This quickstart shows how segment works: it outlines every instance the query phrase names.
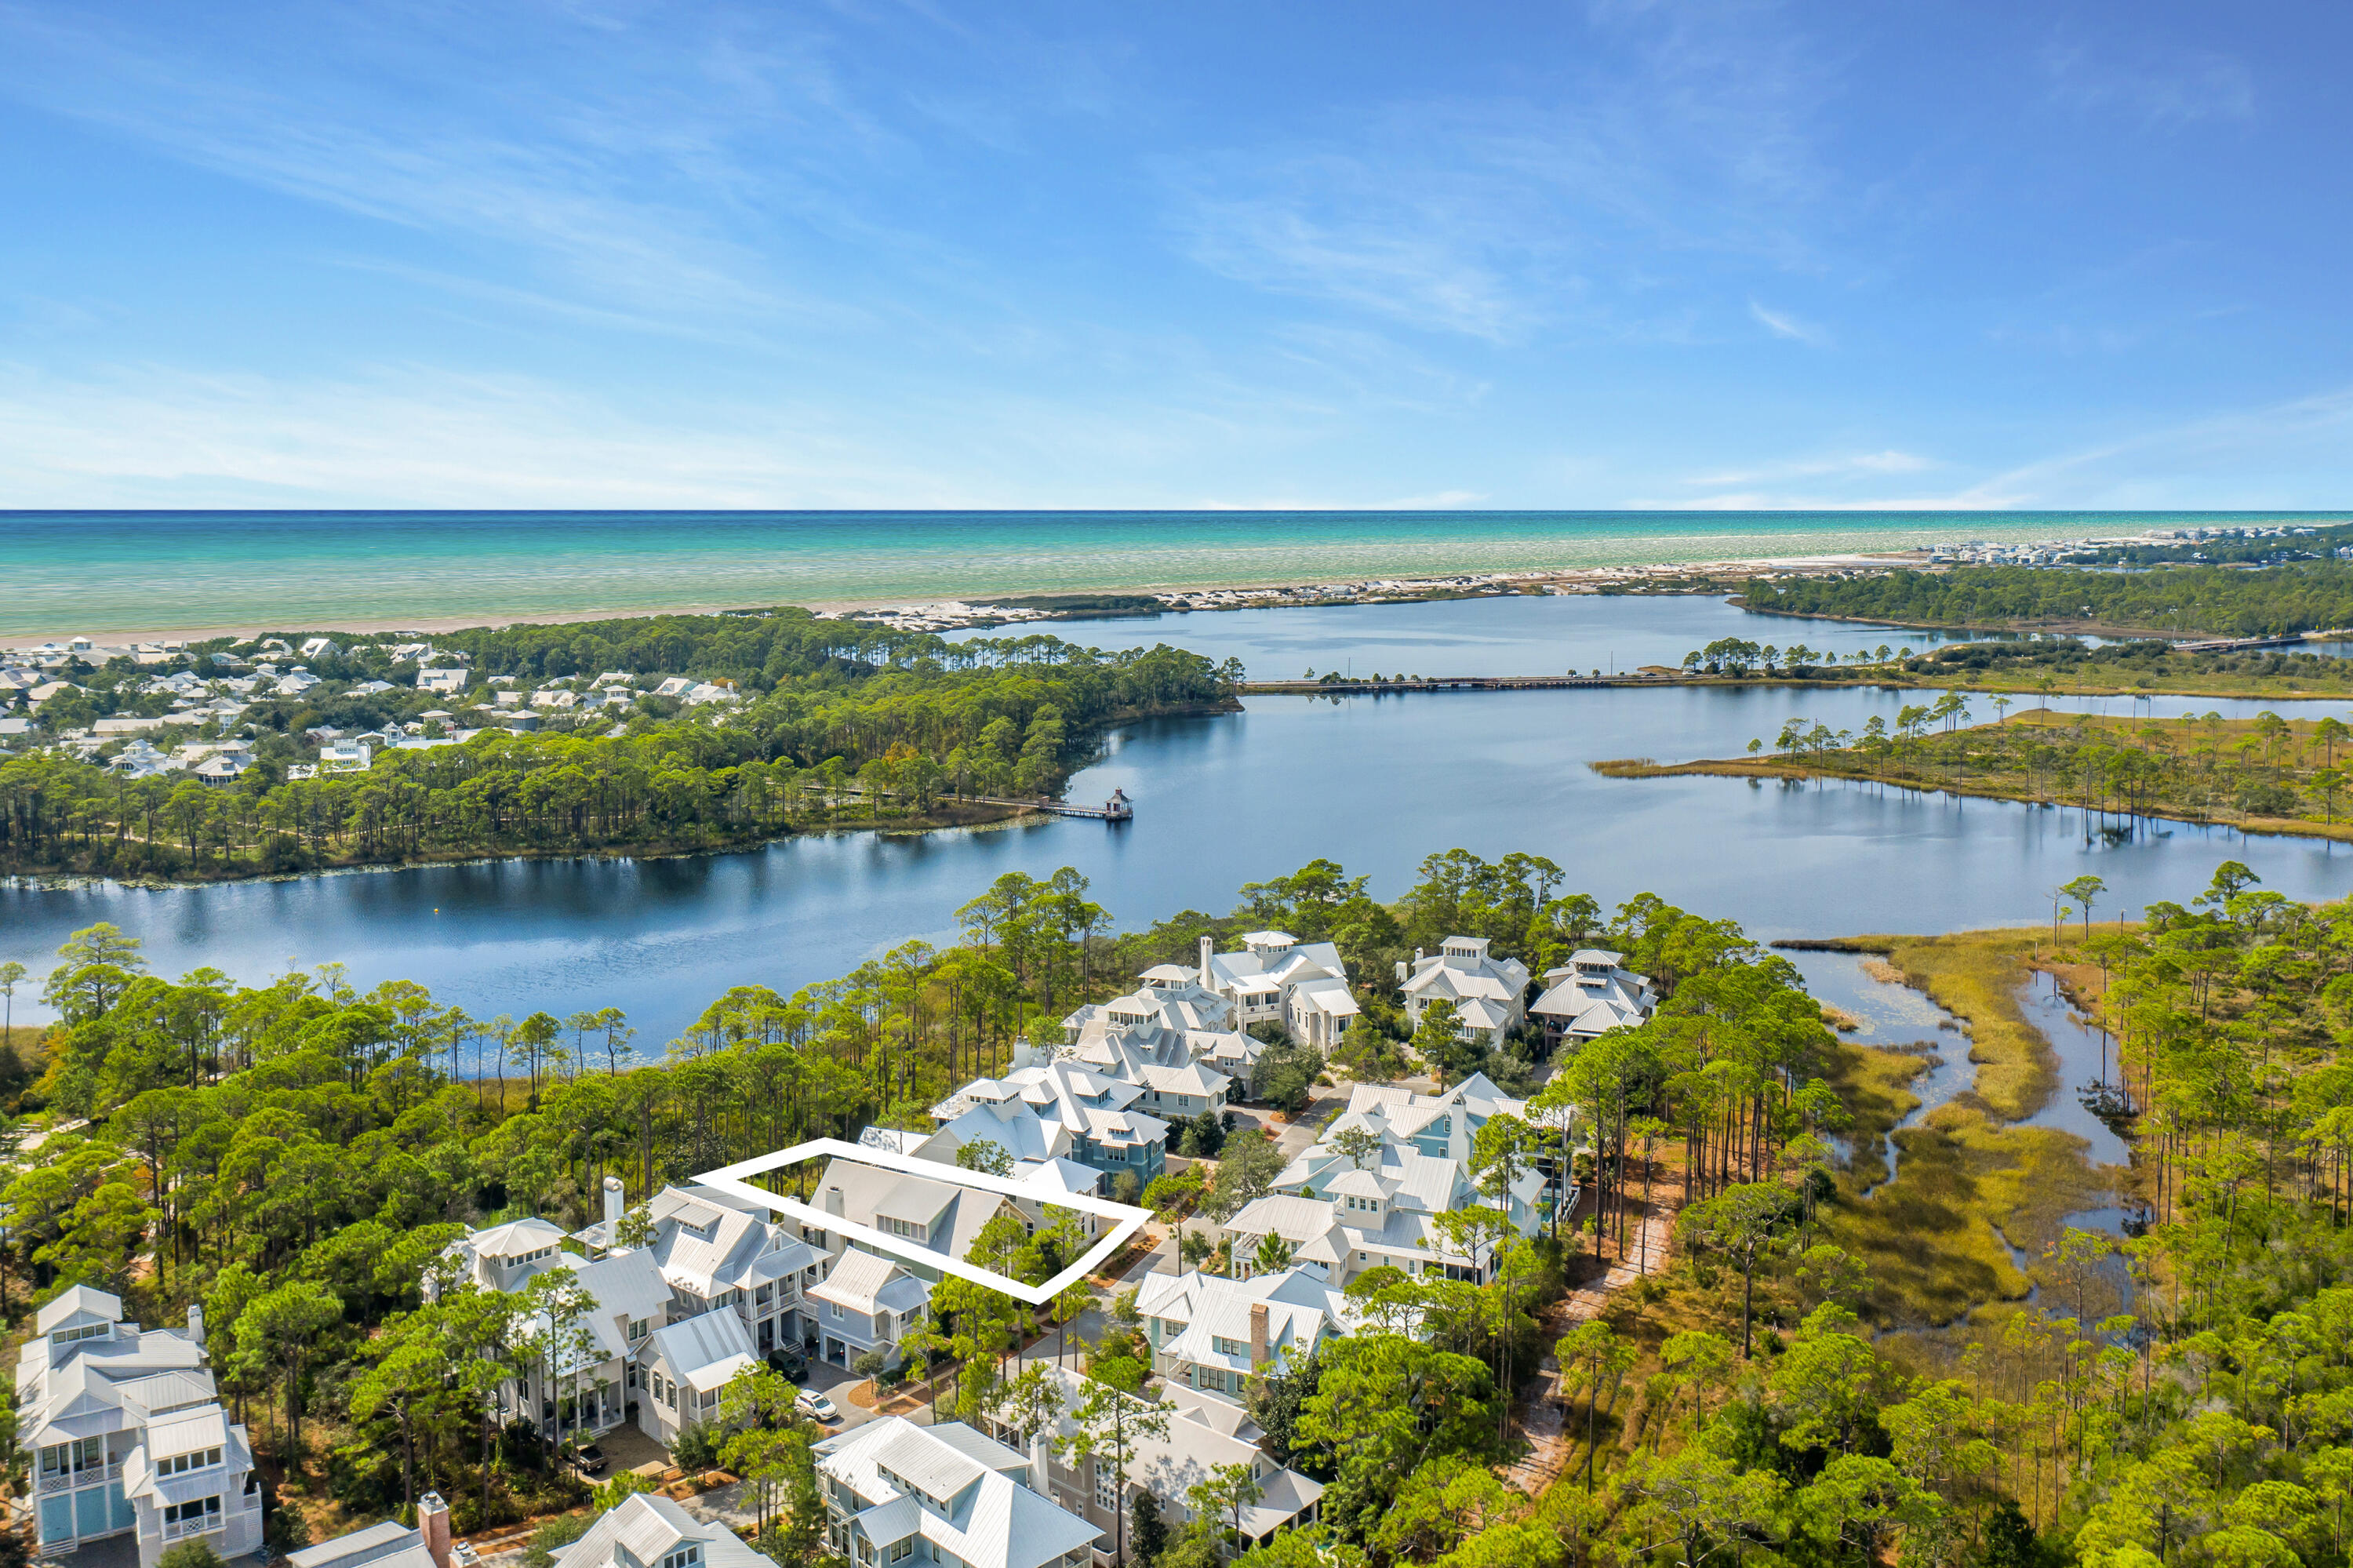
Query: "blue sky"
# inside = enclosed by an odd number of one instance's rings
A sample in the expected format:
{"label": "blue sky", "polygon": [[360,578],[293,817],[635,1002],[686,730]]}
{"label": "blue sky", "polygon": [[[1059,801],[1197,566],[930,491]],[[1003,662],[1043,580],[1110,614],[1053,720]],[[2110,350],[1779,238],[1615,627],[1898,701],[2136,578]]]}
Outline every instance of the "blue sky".
{"label": "blue sky", "polygon": [[2353,495],[2353,299],[2347,289],[2353,11],[2340,5],[1808,4],[998,5],[630,4],[0,4],[0,505],[1163,506],[2346,506]]}

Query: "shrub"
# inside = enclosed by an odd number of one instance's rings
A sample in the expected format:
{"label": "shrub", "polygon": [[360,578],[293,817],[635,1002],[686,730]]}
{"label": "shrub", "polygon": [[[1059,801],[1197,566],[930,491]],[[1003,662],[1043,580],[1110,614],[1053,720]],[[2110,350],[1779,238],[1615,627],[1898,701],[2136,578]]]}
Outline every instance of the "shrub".
{"label": "shrub", "polygon": [[591,1515],[578,1514],[560,1517],[542,1525],[533,1533],[522,1559],[523,1568],[552,1568],[554,1550],[580,1540],[594,1521]]}
{"label": "shrub", "polygon": [[166,1549],[159,1558],[158,1568],[225,1568],[225,1561],[210,1542],[200,1537],[181,1542]]}
{"label": "shrub", "polygon": [[886,1359],[880,1351],[870,1350],[858,1356],[851,1363],[851,1370],[860,1376],[870,1379],[879,1379],[886,1365]]}
{"label": "shrub", "polygon": [[681,1427],[672,1447],[672,1458],[681,1469],[691,1473],[714,1467],[719,1462],[718,1445],[719,1436],[712,1425],[702,1423],[688,1423]]}
{"label": "shrub", "polygon": [[618,1506],[630,1496],[656,1490],[653,1480],[632,1470],[623,1470],[603,1484],[596,1488],[592,1495],[593,1505],[600,1515]]}

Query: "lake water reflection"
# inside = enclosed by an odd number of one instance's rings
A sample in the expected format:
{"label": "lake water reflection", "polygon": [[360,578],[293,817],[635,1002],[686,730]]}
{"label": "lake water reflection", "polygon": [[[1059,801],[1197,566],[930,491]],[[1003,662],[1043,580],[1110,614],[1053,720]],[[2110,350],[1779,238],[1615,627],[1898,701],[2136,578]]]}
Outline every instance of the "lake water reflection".
{"label": "lake water reflection", "polygon": [[[2297,899],[2344,895],[2353,856],[2322,843],[2164,824],[2124,842],[2086,842],[2079,813],[1841,786],[1713,779],[1611,780],[1588,770],[1596,758],[1729,755],[1797,712],[1842,729],[1895,712],[1909,694],[1750,687],[1255,699],[1240,715],[1146,723],[1113,736],[1103,759],[1073,781],[1072,800],[1099,800],[1119,786],[1137,802],[1137,820],[1120,828],[1080,820],[909,838],[853,834],[802,839],[742,853],[644,862],[575,860],[451,866],[193,889],[0,887],[0,953],[40,967],[69,930],[106,918],[143,938],[161,973],[210,964],[246,980],[332,959],[359,984],[411,977],[478,1014],[620,1005],[656,1049],[730,984],[764,983],[784,990],[836,974],[909,937],[947,938],[955,908],[1000,873],[1076,866],[1120,923],[1142,924],[1187,907],[1225,910],[1240,885],[1329,855],[1394,897],[1426,854],[1459,845],[1491,857],[1516,849],[1546,854],[1608,906],[1646,890],[1769,938],[1879,930],[1939,930],[2048,918],[2050,886],[2089,871],[2108,883],[2102,916],[2198,893],[2221,858],[2242,859],[2273,888]],[[1579,636],[1644,648],[1637,632],[1682,650],[1718,634],[1715,600],[1570,599]],[[1412,608],[1469,617],[1496,601]],[[1697,619],[1662,628],[1651,618],[1697,606]],[[1386,652],[1359,660],[1366,670],[1398,662]]]}

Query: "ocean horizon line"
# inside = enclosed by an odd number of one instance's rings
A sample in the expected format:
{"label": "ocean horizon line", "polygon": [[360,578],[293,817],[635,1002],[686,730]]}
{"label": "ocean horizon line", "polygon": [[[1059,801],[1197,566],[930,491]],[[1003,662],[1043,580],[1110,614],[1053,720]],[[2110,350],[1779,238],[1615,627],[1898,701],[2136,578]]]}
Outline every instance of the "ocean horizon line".
{"label": "ocean horizon line", "polygon": [[1039,596],[1194,592],[1381,580],[1653,571],[1881,556],[1942,544],[2126,536],[2159,528],[2320,524],[2340,514],[2301,511],[1803,512],[1661,511],[908,511],[904,512],[122,510],[0,512],[9,551],[8,594],[0,597],[0,641],[72,636],[136,641],[269,630],[422,630],[784,605],[847,609]]}

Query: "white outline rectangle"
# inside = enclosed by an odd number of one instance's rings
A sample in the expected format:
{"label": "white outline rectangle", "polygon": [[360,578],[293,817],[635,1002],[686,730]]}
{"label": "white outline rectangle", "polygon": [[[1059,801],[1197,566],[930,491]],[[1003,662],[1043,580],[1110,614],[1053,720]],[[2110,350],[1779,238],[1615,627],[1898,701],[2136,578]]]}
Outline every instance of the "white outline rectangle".
{"label": "white outline rectangle", "polygon": [[[696,1181],[795,1219],[813,1228],[858,1239],[886,1256],[947,1273],[1033,1306],[1048,1304],[1120,1249],[1151,1217],[1151,1211],[1092,1195],[1033,1187],[1011,1179],[827,1138],[811,1140],[731,1165],[695,1178]],[[909,1241],[755,1187],[746,1178],[819,1156],[832,1156],[865,1165],[1115,1220],[1108,1234],[1065,1269],[1039,1286],[1030,1286],[983,1267],[913,1245]]]}

